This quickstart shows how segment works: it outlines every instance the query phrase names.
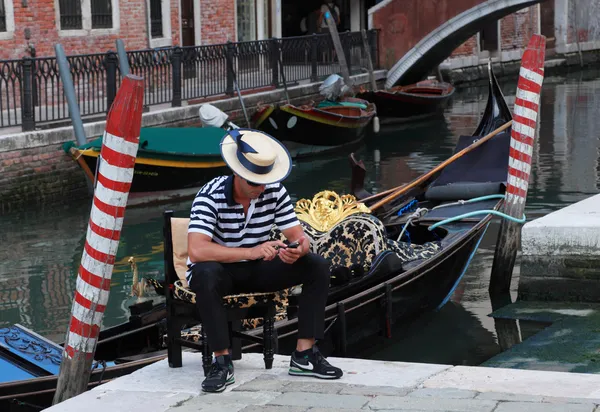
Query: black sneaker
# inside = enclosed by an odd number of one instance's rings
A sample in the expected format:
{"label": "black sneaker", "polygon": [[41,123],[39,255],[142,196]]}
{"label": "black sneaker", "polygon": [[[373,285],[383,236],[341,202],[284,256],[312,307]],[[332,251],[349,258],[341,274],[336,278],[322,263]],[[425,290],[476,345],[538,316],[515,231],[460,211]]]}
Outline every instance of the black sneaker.
{"label": "black sneaker", "polygon": [[205,392],[223,392],[227,386],[235,382],[234,373],[234,367],[230,355],[222,355],[216,357],[210,368],[209,372],[202,384],[202,390]]}
{"label": "black sneaker", "polygon": [[329,364],[328,362],[315,345],[310,349],[300,352],[294,351],[291,356],[289,372],[290,375],[305,376],[312,376],[323,379],[339,379],[343,374],[342,370]]}

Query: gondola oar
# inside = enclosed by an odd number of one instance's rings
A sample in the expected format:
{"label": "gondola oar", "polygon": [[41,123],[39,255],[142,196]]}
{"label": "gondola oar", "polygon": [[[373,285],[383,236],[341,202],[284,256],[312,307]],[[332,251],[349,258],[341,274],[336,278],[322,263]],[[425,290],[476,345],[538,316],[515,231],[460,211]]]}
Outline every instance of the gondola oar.
{"label": "gondola oar", "polygon": [[[498,134],[505,130],[512,125],[512,120],[511,120],[469,146],[463,149],[433,169],[417,178],[408,184],[400,186],[394,189],[394,191],[386,197],[368,208],[373,211],[384,205],[385,205],[428,179],[437,172],[441,170],[462,156],[478,147]],[[360,201],[364,204],[365,199]]]}
{"label": "gondola oar", "polygon": [[360,199],[361,204],[362,203],[379,198],[385,195],[387,195],[399,189],[404,187],[406,184],[404,184],[399,186],[391,188],[379,193],[374,194],[363,199]]}
{"label": "gondola oar", "polygon": [[278,62],[279,70],[284,88],[286,99],[288,105],[290,104],[290,100],[288,91],[286,78],[285,75],[284,68],[281,55],[280,50],[278,50]]}
{"label": "gondola oar", "polygon": [[233,81],[242,109],[248,128],[252,126],[251,125],[241,93],[237,80],[236,72],[233,67],[233,60],[229,54],[225,53],[226,58],[228,63],[227,65],[231,72]]}
{"label": "gondola oar", "polygon": [[[363,44],[363,48],[366,55],[367,59],[368,68],[372,91],[375,92],[377,91],[377,87],[375,78],[373,65],[369,49],[369,45],[366,32],[364,29],[361,32]],[[380,130],[380,125],[378,116],[373,117],[373,131],[378,134]]]}

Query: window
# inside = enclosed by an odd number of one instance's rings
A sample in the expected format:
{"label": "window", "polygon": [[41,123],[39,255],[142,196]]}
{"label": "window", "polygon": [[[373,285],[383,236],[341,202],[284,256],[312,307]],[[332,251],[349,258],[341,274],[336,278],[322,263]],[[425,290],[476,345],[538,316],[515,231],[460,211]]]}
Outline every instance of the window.
{"label": "window", "polygon": [[92,29],[99,29],[112,28],[112,0],[91,0],[91,7]]}
{"label": "window", "polygon": [[0,40],[5,40],[14,38],[15,25],[14,22],[14,17],[13,0],[0,0]]}
{"label": "window", "polygon": [[61,30],[75,30],[82,29],[82,19],[81,0],[59,0],[60,12],[60,24]]}
{"label": "window", "polygon": [[164,37],[163,27],[162,4],[162,0],[150,0],[150,24],[151,30],[150,30],[152,38],[160,38]]}
{"label": "window", "polygon": [[255,0],[237,0],[237,41],[251,41],[256,39],[256,29],[255,25],[256,21],[255,6]]}
{"label": "window", "polygon": [[171,0],[146,0],[146,7],[148,11],[146,25],[149,36],[150,48],[165,47],[172,46],[171,17]]}
{"label": "window", "polygon": [[0,0],[0,32],[5,32],[7,31],[6,18],[6,14],[5,10],[4,1]]}
{"label": "window", "polygon": [[59,36],[78,36],[95,35],[118,34],[119,30],[119,0],[54,0],[56,13],[57,24],[59,28]]}

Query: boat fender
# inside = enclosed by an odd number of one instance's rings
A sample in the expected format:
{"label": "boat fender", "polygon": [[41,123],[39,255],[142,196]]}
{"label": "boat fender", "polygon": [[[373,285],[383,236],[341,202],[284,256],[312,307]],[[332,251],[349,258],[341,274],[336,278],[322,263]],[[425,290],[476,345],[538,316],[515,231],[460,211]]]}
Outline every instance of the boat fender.
{"label": "boat fender", "polygon": [[287,127],[288,129],[292,129],[297,123],[297,119],[298,120],[296,116],[291,116],[287,123]]}
{"label": "boat fender", "polygon": [[379,133],[380,129],[380,124],[378,116],[374,116],[373,121],[373,129],[374,133]]}
{"label": "boat fender", "polygon": [[275,130],[278,130],[278,127],[276,123],[273,119],[274,118],[269,117],[268,119],[270,123]]}

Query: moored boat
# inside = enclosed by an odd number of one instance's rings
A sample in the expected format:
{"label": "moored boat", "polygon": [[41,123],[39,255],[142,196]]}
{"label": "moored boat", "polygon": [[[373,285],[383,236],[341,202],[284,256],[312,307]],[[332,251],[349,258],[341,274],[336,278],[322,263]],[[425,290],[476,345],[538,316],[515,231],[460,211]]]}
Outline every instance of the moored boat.
{"label": "moored boat", "polygon": [[[200,128],[141,128],[140,141],[135,164],[134,175],[130,191],[132,193],[155,192],[193,188],[198,188],[199,184],[225,170],[225,165],[221,158],[219,144],[226,132],[223,128],[211,127]],[[102,146],[102,136],[82,146],[77,146],[72,142],[66,143],[63,148],[68,153],[78,162],[88,178],[93,182]]]}
{"label": "moored boat", "polygon": [[358,93],[357,97],[373,103],[377,106],[378,115],[381,119],[382,123],[391,122],[402,122],[418,120],[432,116],[441,112],[448,102],[455,90],[451,84],[434,80],[425,80],[415,84],[403,86],[396,86],[387,90],[363,91]]}
{"label": "moored boat", "polygon": [[[346,266],[354,268],[340,284],[333,284],[330,290],[326,310],[326,337],[319,344],[325,353],[342,356],[359,354],[361,349],[372,344],[377,335],[390,337],[392,324],[443,306],[450,298],[463,276],[492,218],[490,211],[497,211],[502,204],[506,184],[510,143],[510,127],[485,143],[459,158],[429,180],[386,205],[385,209],[371,214],[359,213],[353,216],[369,219],[369,230],[361,229],[359,223],[352,225],[352,216],[345,219],[347,226],[358,230],[358,235],[353,235],[350,229],[342,231],[342,239],[331,239],[323,246],[325,236],[321,232],[317,238],[317,251],[326,251],[325,256],[338,262],[346,260]],[[460,137],[455,152],[459,152],[513,119],[489,66],[489,94],[485,112],[473,135]],[[287,318],[275,323],[280,354],[294,351],[297,331],[297,320],[294,316],[296,299],[290,296]],[[325,216],[331,220],[332,210],[310,210],[325,204],[334,205],[335,199],[328,203],[316,198],[296,210],[308,234],[315,233],[313,216]],[[371,253],[368,267],[356,260]],[[372,244],[379,244],[380,251],[373,253]],[[377,200],[366,201],[366,206],[372,206]],[[472,216],[464,217],[469,212],[479,212]],[[357,262],[365,267],[356,269]],[[362,189],[362,197],[369,195]],[[328,233],[336,231],[333,226]],[[378,233],[379,237],[367,233]]]}
{"label": "moored boat", "polygon": [[276,105],[264,105],[258,109],[252,120],[253,127],[270,134],[285,144],[288,149],[298,157],[315,153],[322,153],[357,144],[365,138],[370,128],[370,124],[377,113],[375,105],[364,100],[348,97],[333,101],[324,101],[317,104],[313,103],[297,106],[292,104]]}
{"label": "moored boat", "polygon": [[[14,325],[0,329],[0,411],[38,411],[50,406],[55,392],[62,355],[63,347],[20,325]],[[134,371],[164,358],[166,353],[162,346],[162,337],[166,328],[166,308],[164,303],[154,305],[149,301],[131,307],[131,316],[127,322],[101,331],[99,337],[89,382],[88,389],[120,376],[126,375]]]}

